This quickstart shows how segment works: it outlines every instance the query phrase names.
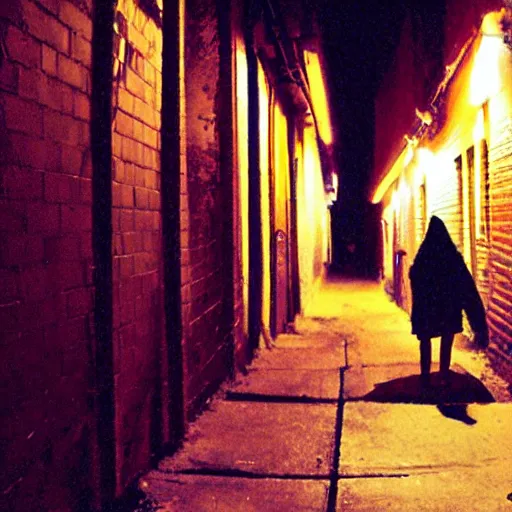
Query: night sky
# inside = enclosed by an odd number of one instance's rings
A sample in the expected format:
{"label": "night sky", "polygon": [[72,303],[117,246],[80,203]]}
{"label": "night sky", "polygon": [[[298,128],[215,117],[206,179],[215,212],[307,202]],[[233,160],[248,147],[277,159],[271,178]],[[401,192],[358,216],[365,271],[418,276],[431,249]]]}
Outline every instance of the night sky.
{"label": "night sky", "polygon": [[336,152],[340,176],[340,182],[337,205],[333,213],[334,218],[333,235],[339,239],[353,238],[364,242],[365,235],[362,218],[367,210],[368,180],[373,165],[374,111],[374,97],[381,77],[391,63],[393,50],[397,42],[405,9],[405,0],[392,0],[383,3],[376,0],[335,2],[326,0],[323,4],[324,8],[319,14],[319,21],[323,36],[323,46],[327,60],[332,103],[333,123],[337,131]]}
{"label": "night sky", "polygon": [[327,6],[320,15],[320,21],[324,37],[324,49],[328,62],[334,113],[334,122],[339,130],[339,148],[341,155],[341,174],[345,176],[342,189],[357,196],[363,195],[369,166],[373,158],[373,100],[381,76],[390,64],[392,52],[398,37],[404,10],[403,3],[398,0],[383,2],[372,0],[360,1],[352,0],[347,2],[326,2]]}

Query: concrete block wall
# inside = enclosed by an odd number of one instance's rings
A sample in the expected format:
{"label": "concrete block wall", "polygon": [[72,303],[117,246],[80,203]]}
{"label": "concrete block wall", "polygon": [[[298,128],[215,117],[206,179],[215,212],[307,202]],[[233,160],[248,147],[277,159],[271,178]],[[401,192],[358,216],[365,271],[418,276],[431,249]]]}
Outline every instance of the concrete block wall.
{"label": "concrete block wall", "polygon": [[0,508],[4,510],[62,510],[84,507],[90,497],[91,449],[94,428],[90,394],[93,296],[92,267],[91,167],[89,130],[91,85],[90,80],[92,26],[91,17],[92,1],[13,0],[0,5],[0,18],[0,349],[2,389],[9,391],[4,394],[1,433],[3,442]]}
{"label": "concrete block wall", "polygon": [[193,416],[216,387],[228,376],[232,358],[231,333],[231,316],[228,295],[233,293],[232,278],[229,274],[227,251],[233,251],[226,244],[226,216],[233,215],[225,205],[222,174],[220,166],[218,106],[222,92],[219,86],[219,50],[218,15],[215,1],[188,0],[185,9],[194,16],[186,16],[186,32],[185,79],[187,130],[186,142],[189,230],[186,236],[190,266],[188,272],[183,277],[183,284],[190,284],[190,297],[185,297],[184,322],[184,361],[186,409],[189,417]]}
{"label": "concrete block wall", "polygon": [[119,491],[147,466],[152,454],[160,447],[162,427],[162,400],[161,385],[164,378],[163,325],[162,225],[160,205],[160,143],[162,74],[162,29],[132,0],[121,0],[117,3],[113,95],[113,127],[112,138],[113,160],[112,202],[113,214],[113,304],[114,388],[117,463],[116,474]]}

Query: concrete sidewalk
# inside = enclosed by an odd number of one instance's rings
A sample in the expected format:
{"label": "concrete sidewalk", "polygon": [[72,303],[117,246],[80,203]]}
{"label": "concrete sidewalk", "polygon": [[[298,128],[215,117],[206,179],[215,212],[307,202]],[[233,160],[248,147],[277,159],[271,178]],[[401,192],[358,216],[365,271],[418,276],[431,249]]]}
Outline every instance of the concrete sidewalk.
{"label": "concrete sidewalk", "polygon": [[375,282],[334,281],[324,284],[306,317],[297,321],[297,333],[279,336],[272,350],[262,348],[248,373],[222,391],[189,430],[183,449],[140,479],[139,486],[146,496],[137,510],[186,511],[362,511],[391,510],[512,511],[512,502],[506,498],[512,491],[512,437],[512,405],[505,384],[493,374],[483,354],[454,348],[452,385],[449,389],[441,388],[434,373],[433,392],[427,398],[420,393],[418,378],[418,346],[406,314],[395,306]]}

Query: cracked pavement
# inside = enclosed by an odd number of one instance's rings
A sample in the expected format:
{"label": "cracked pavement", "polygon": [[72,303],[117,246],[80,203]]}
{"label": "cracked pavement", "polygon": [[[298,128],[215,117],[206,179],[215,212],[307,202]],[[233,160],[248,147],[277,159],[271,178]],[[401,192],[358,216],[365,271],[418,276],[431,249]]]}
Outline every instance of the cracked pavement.
{"label": "cracked pavement", "polygon": [[392,303],[378,283],[353,280],[330,280],[321,287],[314,303],[296,323],[296,333],[280,335],[271,350],[262,347],[246,375],[225,386],[211,402],[209,408],[190,426],[182,449],[139,479],[138,486],[142,494],[134,510],[186,511],[372,511],[376,510],[481,511],[512,511],[512,479],[509,472],[512,465],[512,407],[508,385],[493,372],[484,353],[475,351],[463,340],[457,341],[453,350],[451,387],[441,387],[436,370],[439,342],[433,341],[433,391],[426,397],[419,388],[419,350],[406,313]]}

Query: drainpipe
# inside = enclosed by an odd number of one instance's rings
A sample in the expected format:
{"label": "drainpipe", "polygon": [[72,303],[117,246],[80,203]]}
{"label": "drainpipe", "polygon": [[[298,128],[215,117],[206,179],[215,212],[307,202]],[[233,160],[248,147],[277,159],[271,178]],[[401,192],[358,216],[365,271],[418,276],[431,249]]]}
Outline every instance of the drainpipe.
{"label": "drainpipe", "polygon": [[184,46],[182,21],[185,7],[184,0],[173,1],[169,0],[164,2],[163,17],[162,75],[161,144],[161,202],[162,218],[165,331],[168,384],[167,399],[168,444],[166,452],[171,453],[176,449],[184,434],[185,428],[185,414],[182,339],[183,335],[181,259],[181,231],[180,206],[182,190],[181,179],[181,157],[180,146],[183,133],[182,108],[180,98],[183,94],[183,81],[180,63]]}
{"label": "drainpipe", "polygon": [[112,255],[112,110],[114,9],[117,1],[95,1],[93,20],[92,64],[91,119],[91,154],[93,169],[92,181],[93,195],[92,211],[93,225],[94,293],[94,329],[96,346],[94,347],[95,383],[95,404],[99,473],[97,484],[99,492],[97,499],[105,509],[116,495],[116,459],[113,348]]}
{"label": "drainpipe", "polygon": [[231,214],[225,217],[223,230],[224,240],[224,247],[226,247],[224,280],[227,285],[226,299],[227,321],[231,327],[228,342],[229,373],[231,379],[235,379],[235,358],[236,344],[235,324],[236,320],[235,309],[235,298],[234,219],[234,200],[233,196],[234,182],[234,163],[233,152],[236,142],[234,129],[236,92],[233,86],[235,82],[233,60],[234,56],[232,19],[233,13],[233,0],[217,0],[216,4],[219,27],[219,84],[220,92],[218,96],[217,112],[218,125],[222,128],[218,131],[219,143],[219,166],[224,186],[222,187],[223,203]]}
{"label": "drainpipe", "polygon": [[276,229],[275,224],[275,179],[272,162],[274,154],[274,150],[273,143],[275,131],[273,110],[275,103],[275,90],[270,88],[268,100],[269,129],[268,146],[268,153],[269,157],[268,162],[269,190],[269,219],[271,239],[270,240],[270,263],[271,285],[270,329],[272,338],[275,338],[277,334],[277,326],[276,307],[271,306],[277,304],[276,274],[277,270],[277,258],[275,234]]}
{"label": "drainpipe", "polygon": [[290,189],[290,236],[289,240],[290,258],[290,291],[288,305],[289,312],[288,315],[288,322],[293,323],[296,315],[300,312],[301,307],[300,294],[300,278],[298,252],[298,231],[297,194],[297,165],[298,161],[295,157],[295,136],[296,118],[293,122],[288,124],[288,146],[290,149],[289,181]]}

